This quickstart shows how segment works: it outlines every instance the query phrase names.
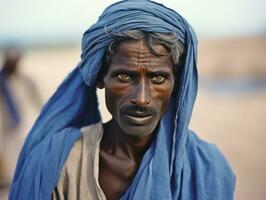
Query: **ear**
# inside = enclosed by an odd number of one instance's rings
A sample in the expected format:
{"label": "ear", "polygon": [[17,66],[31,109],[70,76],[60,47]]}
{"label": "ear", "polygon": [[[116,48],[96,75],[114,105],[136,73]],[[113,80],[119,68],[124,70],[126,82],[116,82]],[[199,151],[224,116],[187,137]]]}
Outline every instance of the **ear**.
{"label": "ear", "polygon": [[103,78],[101,78],[97,80],[96,87],[99,89],[103,89],[104,87],[104,83]]}
{"label": "ear", "polygon": [[97,88],[102,89],[105,87],[104,80],[106,73],[107,75],[107,69],[108,71],[107,65],[105,59],[104,59],[103,63],[98,73],[98,75],[96,85]]}

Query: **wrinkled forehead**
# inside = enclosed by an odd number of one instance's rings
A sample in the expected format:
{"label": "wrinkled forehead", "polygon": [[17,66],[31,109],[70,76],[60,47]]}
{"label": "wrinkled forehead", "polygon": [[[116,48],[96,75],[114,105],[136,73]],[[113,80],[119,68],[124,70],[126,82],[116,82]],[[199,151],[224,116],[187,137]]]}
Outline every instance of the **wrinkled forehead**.
{"label": "wrinkled forehead", "polygon": [[172,71],[173,63],[169,54],[164,46],[158,44],[152,45],[152,47],[148,46],[144,40],[138,40],[134,41],[130,40],[132,41],[125,41],[120,43],[111,57],[111,61],[110,64],[111,66],[116,65],[126,65],[129,67],[145,66],[154,67],[163,67],[170,68]]}
{"label": "wrinkled forehead", "polygon": [[111,57],[111,62],[127,62],[144,63],[142,64],[149,63],[159,63],[173,65],[170,56],[167,51],[165,47],[163,45],[155,44],[151,46],[148,46],[146,42],[143,40],[132,40],[128,41],[124,41],[118,44],[118,45],[113,53]]}
{"label": "wrinkled forehead", "polygon": [[133,54],[139,54],[140,56],[146,54],[151,54],[151,56],[156,57],[162,56],[166,55],[169,56],[169,54],[167,50],[164,46],[160,44],[156,44],[156,43],[149,46],[145,40],[143,39],[139,40],[132,40],[120,42],[116,50],[120,54],[127,56]]}

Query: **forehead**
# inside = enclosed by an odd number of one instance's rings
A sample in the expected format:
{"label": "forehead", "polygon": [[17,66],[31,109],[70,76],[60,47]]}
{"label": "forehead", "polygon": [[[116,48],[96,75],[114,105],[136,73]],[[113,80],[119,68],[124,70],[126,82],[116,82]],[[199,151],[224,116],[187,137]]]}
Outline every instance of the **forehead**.
{"label": "forehead", "polygon": [[172,71],[173,64],[170,56],[166,49],[163,45],[160,45],[156,44],[152,45],[152,51],[143,40],[138,40],[136,41],[127,41],[120,43],[116,49],[115,53],[112,55],[110,65],[116,67],[120,66],[120,67],[124,66],[128,68],[133,68],[141,66],[146,66],[152,68],[168,68]]}

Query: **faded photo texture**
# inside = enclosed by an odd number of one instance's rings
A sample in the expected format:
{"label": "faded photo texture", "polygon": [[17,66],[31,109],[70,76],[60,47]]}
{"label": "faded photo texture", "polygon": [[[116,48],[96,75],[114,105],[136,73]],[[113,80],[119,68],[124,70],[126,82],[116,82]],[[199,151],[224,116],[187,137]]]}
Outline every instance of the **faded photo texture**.
{"label": "faded photo texture", "polygon": [[[266,15],[264,10],[266,3],[262,0],[213,1],[209,0],[198,1],[186,0],[165,0],[160,2],[182,14],[190,23],[196,32],[199,39],[198,54],[199,90],[190,126],[202,138],[217,145],[229,161],[237,177],[235,200],[266,200],[266,176],[264,172],[266,168],[266,133]],[[115,1],[107,0],[96,3],[86,0],[67,1],[59,0],[33,1],[35,0],[14,1],[0,0],[0,69],[4,67],[9,52],[12,59],[16,61],[16,68],[8,82],[8,86],[11,93],[15,110],[13,114],[8,112],[2,96],[0,96],[0,199],[7,199],[8,187],[12,178],[17,158],[25,138],[37,117],[42,107],[66,76],[78,63],[80,59],[80,48],[82,33],[95,22],[104,8]],[[110,119],[110,115],[104,106],[104,91],[100,90],[98,95],[103,121]]]}

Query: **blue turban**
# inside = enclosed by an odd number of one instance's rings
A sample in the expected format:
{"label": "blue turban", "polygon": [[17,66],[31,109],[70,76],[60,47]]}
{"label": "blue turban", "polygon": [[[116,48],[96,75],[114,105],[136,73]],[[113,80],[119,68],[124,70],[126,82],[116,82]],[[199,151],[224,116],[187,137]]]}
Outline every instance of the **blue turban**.
{"label": "blue turban", "polygon": [[197,57],[197,40],[193,30],[183,17],[174,11],[160,4],[146,0],[129,0],[116,3],[106,9],[95,24],[90,27],[84,34],[82,41],[82,51],[81,60],[77,67],[67,77],[44,107],[38,119],[27,137],[18,162],[10,193],[10,199],[23,199],[27,200],[36,199],[50,199],[52,191],[57,184],[62,167],[75,141],[81,136],[80,128],[100,121],[96,92],[96,79],[107,48],[113,39],[110,34],[106,34],[106,29],[111,33],[117,33],[135,29],[142,30],[146,32],[155,32],[175,34],[184,47],[182,73],[179,88],[173,92],[168,110],[160,121],[160,126],[157,137],[145,154],[138,171],[126,192],[121,199],[126,200],[132,199],[136,200],[145,199],[157,200],[184,199],[205,199],[226,200],[233,199],[235,177],[224,157],[216,147],[199,139],[188,127],[197,92],[197,71],[196,67]]}

